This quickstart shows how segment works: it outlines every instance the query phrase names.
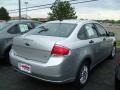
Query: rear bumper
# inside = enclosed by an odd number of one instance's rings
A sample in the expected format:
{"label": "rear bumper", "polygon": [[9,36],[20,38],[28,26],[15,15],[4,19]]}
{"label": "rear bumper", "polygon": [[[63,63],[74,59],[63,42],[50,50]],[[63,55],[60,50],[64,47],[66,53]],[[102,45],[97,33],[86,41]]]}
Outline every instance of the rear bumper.
{"label": "rear bumper", "polygon": [[51,80],[51,77],[45,78],[43,77],[45,76],[33,74],[26,73],[22,71],[17,68],[14,68],[15,70],[26,75],[40,80],[48,82],[57,83],[63,84],[64,83],[72,82],[74,79],[73,78],[61,80],[61,79],[59,80],[57,79],[62,77],[52,78]]}
{"label": "rear bumper", "polygon": [[[75,74],[70,72],[72,72],[70,67],[68,70],[67,68],[68,66],[63,64],[65,58],[64,57],[60,57],[58,60],[58,57],[56,62],[56,57],[51,58],[47,63],[43,63],[31,60],[26,59],[21,57],[15,56],[12,50],[11,49],[10,55],[10,59],[11,63],[15,69],[23,73],[32,77],[37,78],[41,80],[48,81],[48,82],[61,83],[71,82],[74,81],[75,77],[73,77],[74,75]],[[31,66],[31,73],[27,73],[22,71],[18,68],[18,63],[23,63],[27,64]],[[63,69],[63,67],[65,68],[66,66],[66,69]]]}

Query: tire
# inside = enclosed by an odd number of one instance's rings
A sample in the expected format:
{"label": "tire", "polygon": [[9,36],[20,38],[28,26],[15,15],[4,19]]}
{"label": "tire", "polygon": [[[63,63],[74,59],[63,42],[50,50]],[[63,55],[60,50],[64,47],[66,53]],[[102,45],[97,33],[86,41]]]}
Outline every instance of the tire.
{"label": "tire", "polygon": [[120,80],[117,79],[117,77],[115,77],[115,90],[120,90]]}
{"label": "tire", "polygon": [[78,73],[76,79],[74,83],[75,87],[79,88],[83,88],[87,83],[89,76],[89,63],[85,62],[83,62],[80,67],[78,71]]}

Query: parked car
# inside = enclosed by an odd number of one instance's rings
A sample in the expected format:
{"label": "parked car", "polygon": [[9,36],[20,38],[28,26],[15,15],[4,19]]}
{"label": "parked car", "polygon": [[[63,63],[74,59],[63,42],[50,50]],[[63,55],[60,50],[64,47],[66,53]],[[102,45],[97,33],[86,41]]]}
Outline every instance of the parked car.
{"label": "parked car", "polygon": [[29,31],[39,25],[40,23],[35,21],[27,20],[11,20],[13,21],[3,22],[0,24],[0,58],[5,58],[7,61],[9,58],[9,52],[11,48],[12,44],[12,42],[13,38],[17,36],[25,33]]}
{"label": "parked car", "polygon": [[117,57],[116,62],[115,77],[115,86],[116,90],[120,90],[120,57]]}
{"label": "parked car", "polygon": [[35,78],[50,82],[61,83],[74,82],[75,85],[78,86],[82,87],[87,83],[89,75],[89,71],[99,63],[105,59],[109,56],[114,57],[115,55],[116,46],[116,42],[114,34],[112,32],[108,32],[104,29],[102,25],[101,25],[97,22],[89,20],[64,20],[62,21],[53,21],[42,24],[38,27],[26,34],[19,37],[16,37],[13,41],[13,46],[10,53],[11,64],[13,65],[15,69],[25,74]]}
{"label": "parked car", "polygon": [[6,22],[0,22],[0,28],[1,30],[4,26]]}
{"label": "parked car", "polygon": [[0,24],[2,22],[7,22],[4,20],[0,20]]}

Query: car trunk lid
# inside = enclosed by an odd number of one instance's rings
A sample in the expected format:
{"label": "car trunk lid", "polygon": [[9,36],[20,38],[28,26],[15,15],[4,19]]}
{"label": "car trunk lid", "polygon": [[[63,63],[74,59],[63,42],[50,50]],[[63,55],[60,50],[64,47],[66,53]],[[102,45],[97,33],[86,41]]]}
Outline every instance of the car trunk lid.
{"label": "car trunk lid", "polygon": [[36,35],[28,35],[30,36],[19,37],[15,38],[13,44],[13,48],[17,56],[19,56],[29,60],[33,60],[43,62],[45,62],[43,63],[47,62],[51,54],[52,49],[56,42],[63,40],[65,38],[59,37],[44,36]]}

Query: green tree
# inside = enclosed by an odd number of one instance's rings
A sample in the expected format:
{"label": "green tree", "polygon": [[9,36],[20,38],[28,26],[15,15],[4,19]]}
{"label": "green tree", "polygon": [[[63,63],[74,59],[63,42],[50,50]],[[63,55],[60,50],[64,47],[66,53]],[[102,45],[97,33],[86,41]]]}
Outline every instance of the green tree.
{"label": "green tree", "polygon": [[32,20],[36,21],[40,21],[39,20],[38,18],[32,18]]}
{"label": "green tree", "polygon": [[0,10],[0,20],[9,20],[10,18],[8,11],[3,7],[1,7]]}
{"label": "green tree", "polygon": [[116,23],[119,24],[120,24],[120,20],[117,20]]}
{"label": "green tree", "polygon": [[58,2],[53,4],[50,9],[52,10],[50,11],[53,11],[48,13],[49,17],[49,20],[57,20],[70,19],[76,19],[77,18],[76,13],[73,7],[71,7],[71,3],[70,5],[69,1],[60,1]]}

